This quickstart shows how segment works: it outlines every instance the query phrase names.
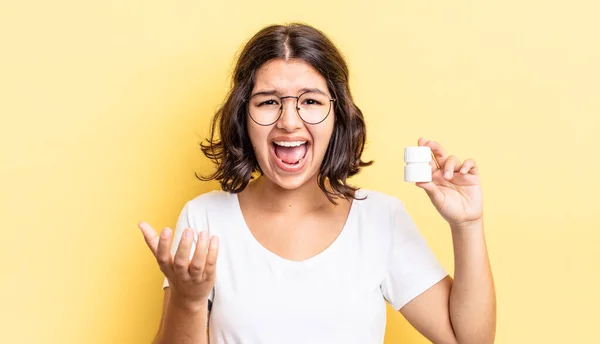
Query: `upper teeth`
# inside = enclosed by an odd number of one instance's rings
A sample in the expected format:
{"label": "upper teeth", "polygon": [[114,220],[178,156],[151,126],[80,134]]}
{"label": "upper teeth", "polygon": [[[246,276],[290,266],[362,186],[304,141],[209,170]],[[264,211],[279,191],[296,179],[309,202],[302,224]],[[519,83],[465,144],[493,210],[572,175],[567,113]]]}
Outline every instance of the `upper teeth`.
{"label": "upper teeth", "polygon": [[274,143],[277,145],[287,147],[294,147],[299,146],[306,143],[306,141],[275,141]]}

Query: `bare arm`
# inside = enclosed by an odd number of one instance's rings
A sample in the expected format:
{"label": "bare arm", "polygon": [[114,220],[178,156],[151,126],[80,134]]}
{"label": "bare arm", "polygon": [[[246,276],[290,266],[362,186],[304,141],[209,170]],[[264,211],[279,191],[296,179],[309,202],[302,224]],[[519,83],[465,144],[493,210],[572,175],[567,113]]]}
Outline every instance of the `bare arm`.
{"label": "bare arm", "polygon": [[450,225],[453,241],[455,273],[455,281],[447,277],[403,307],[401,311],[412,325],[434,343],[486,344],[494,342],[496,319],[496,303],[494,286],[485,239],[483,223],[483,203],[478,167],[473,159],[468,159],[462,162],[454,155],[448,155],[439,143],[420,138],[419,146],[429,146],[434,154],[439,167],[432,163],[432,182],[416,184],[426,191],[436,209]]}
{"label": "bare arm", "polygon": [[473,343],[482,344],[494,342],[496,317],[496,306],[493,280],[488,258],[483,231],[483,225],[479,223],[467,228],[453,228],[455,267],[455,281],[448,277],[439,282],[403,307],[400,311],[411,324],[426,337],[434,343],[457,343],[464,344]]}
{"label": "bare arm", "polygon": [[153,343],[154,344],[181,343],[179,344],[208,344],[208,321],[209,317],[208,304],[200,305],[201,309],[193,309],[178,304],[172,300],[170,288],[166,288],[164,296],[163,307],[159,331]]}
{"label": "bare arm", "polygon": [[483,223],[481,222],[462,228],[452,228],[454,250],[455,270],[455,278],[450,297],[450,315],[455,333],[459,343],[493,343],[495,335],[496,315],[496,307],[495,290],[484,236]]}
{"label": "bare arm", "polygon": [[156,259],[161,270],[169,280],[169,287],[165,291],[159,331],[154,341],[155,344],[208,344],[207,322],[209,318],[208,311],[209,295],[215,283],[216,266],[219,244],[218,237],[214,236],[209,239],[207,231],[199,231],[197,243],[192,251],[195,234],[193,229],[187,228],[182,230],[181,240],[176,248],[175,256],[171,254],[172,238],[172,232],[170,228],[165,228],[159,236],[151,226],[143,222],[139,224],[146,242]]}

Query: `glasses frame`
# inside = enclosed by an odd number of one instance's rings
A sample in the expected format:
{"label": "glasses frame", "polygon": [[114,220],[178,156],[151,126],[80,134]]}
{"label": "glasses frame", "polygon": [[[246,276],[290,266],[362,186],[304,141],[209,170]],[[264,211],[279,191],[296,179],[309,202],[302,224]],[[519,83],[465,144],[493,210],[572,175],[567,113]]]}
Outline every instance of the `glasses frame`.
{"label": "glasses frame", "polygon": [[[254,119],[250,112],[249,108],[251,99],[254,95],[247,99],[243,99],[246,104],[246,111],[251,119],[258,125],[263,126],[270,126],[278,122],[282,115],[283,111],[284,99],[292,98],[296,99],[296,112],[300,119],[305,123],[312,125],[316,125],[322,123],[328,117],[331,112],[332,106],[332,102],[336,102],[336,98],[329,98],[329,96],[322,91],[314,90],[308,90],[297,96],[288,96],[280,97],[275,95],[280,101],[279,115],[277,117],[274,121],[268,124],[264,124],[260,123]],[[308,93],[321,93],[329,99],[329,108],[328,112],[323,119],[317,122],[309,122],[304,119],[300,113],[299,102],[299,98]]]}

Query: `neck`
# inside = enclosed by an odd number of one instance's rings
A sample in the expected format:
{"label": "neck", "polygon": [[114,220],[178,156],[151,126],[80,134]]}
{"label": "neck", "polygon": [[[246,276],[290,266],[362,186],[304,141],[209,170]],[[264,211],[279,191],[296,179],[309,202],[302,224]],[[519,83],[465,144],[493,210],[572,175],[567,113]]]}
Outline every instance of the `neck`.
{"label": "neck", "polygon": [[285,189],[274,183],[264,176],[260,176],[257,180],[250,184],[248,188],[254,199],[260,199],[263,205],[266,210],[275,212],[288,211],[307,213],[325,207],[333,205],[327,198],[318,185],[316,176],[312,178],[303,185],[293,190]]}

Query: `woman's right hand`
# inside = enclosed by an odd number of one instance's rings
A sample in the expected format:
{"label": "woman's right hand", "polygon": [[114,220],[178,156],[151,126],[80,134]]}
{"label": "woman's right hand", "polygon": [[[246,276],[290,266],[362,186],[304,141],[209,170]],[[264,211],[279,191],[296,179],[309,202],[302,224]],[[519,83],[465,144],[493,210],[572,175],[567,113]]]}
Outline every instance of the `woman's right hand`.
{"label": "woman's right hand", "polygon": [[215,283],[216,265],[220,240],[215,236],[211,237],[209,242],[208,233],[204,231],[199,232],[196,246],[192,259],[189,258],[195,232],[189,228],[184,229],[182,237],[174,258],[171,253],[171,247],[173,239],[172,230],[165,227],[160,236],[148,223],[142,222],[137,226],[141,229],[148,246],[154,255],[161,270],[168,280],[171,291],[171,300],[180,306],[192,310],[199,310],[206,306],[209,295]]}

